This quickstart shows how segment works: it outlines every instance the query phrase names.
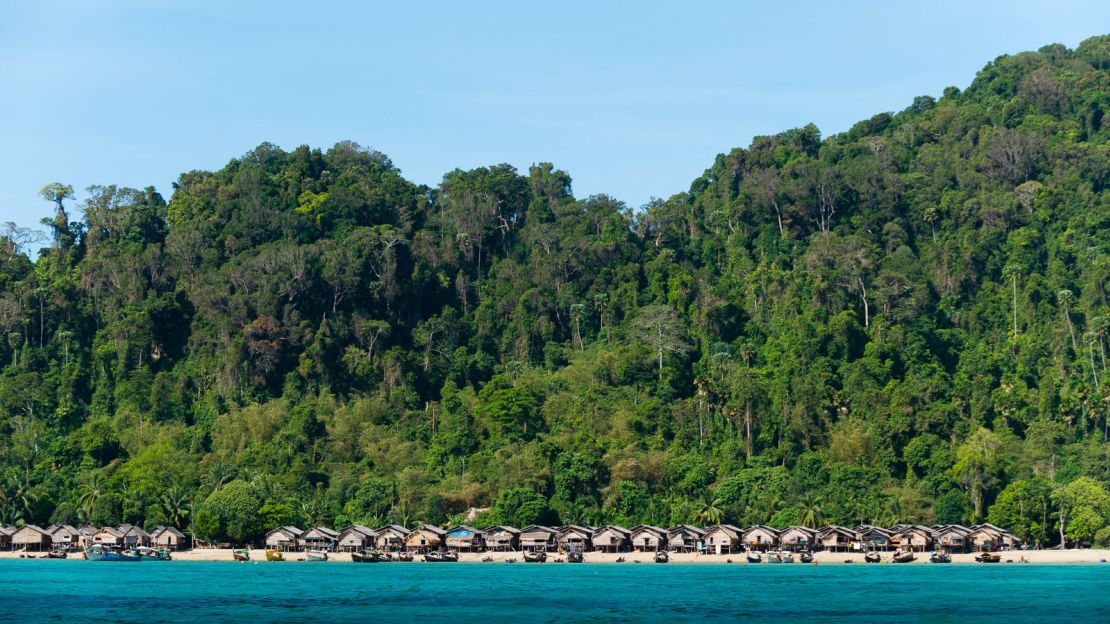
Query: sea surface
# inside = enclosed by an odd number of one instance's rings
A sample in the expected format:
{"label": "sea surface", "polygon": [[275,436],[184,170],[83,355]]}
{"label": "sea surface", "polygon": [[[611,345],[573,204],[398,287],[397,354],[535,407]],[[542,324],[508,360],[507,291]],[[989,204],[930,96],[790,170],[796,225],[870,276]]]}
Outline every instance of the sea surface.
{"label": "sea surface", "polygon": [[1110,622],[1110,564],[1068,565],[1005,564],[991,565],[878,565],[540,564],[312,563],[92,562],[81,560],[0,560],[0,622],[142,622],[232,622],[243,624],[270,622],[406,622],[498,623],[503,622],[791,622],[948,622],[971,623],[1072,621],[1089,623]]}

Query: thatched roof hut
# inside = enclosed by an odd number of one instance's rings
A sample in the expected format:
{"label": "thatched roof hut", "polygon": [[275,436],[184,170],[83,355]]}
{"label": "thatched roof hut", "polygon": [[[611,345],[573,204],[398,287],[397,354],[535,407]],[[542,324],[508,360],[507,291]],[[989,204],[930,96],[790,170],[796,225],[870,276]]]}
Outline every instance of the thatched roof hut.
{"label": "thatched roof hut", "polygon": [[17,529],[15,526],[0,526],[0,548],[9,548],[11,543],[11,536]]}
{"label": "thatched roof hut", "polygon": [[417,552],[424,552],[437,550],[444,544],[446,536],[446,532],[436,526],[428,524],[421,524],[415,528],[405,537],[404,544],[406,550]]}
{"label": "thatched roof hut", "polygon": [[50,534],[45,530],[37,526],[29,524],[25,524],[12,533],[10,537],[12,549],[49,550],[52,546],[52,539]]}
{"label": "thatched roof hut", "polygon": [[971,528],[956,524],[943,524],[932,526],[935,545],[953,552],[965,552],[968,546],[967,537],[972,532]]}
{"label": "thatched roof hut", "polygon": [[173,550],[177,550],[183,548],[186,544],[188,540],[187,536],[175,527],[158,525],[150,534],[153,545],[160,548],[165,548]]}
{"label": "thatched roof hut", "polygon": [[338,532],[328,527],[321,526],[317,526],[306,530],[298,537],[298,542],[303,549],[310,550],[333,550],[338,540]]}
{"label": "thatched roof hut", "polygon": [[123,544],[123,532],[114,527],[102,527],[95,532],[92,536],[91,543],[107,545],[111,546]]}
{"label": "thatched roof hut", "polygon": [[629,539],[630,531],[623,527],[615,525],[606,525],[595,530],[591,539],[594,550],[605,552],[619,552],[628,550],[629,546]]}
{"label": "thatched roof hut", "polygon": [[819,529],[817,535],[818,542],[824,549],[832,551],[844,551],[851,550],[855,544],[862,544],[863,540],[860,533],[852,529],[846,527],[835,525],[829,525]]}
{"label": "thatched roof hut", "polygon": [[295,550],[299,547],[298,539],[304,531],[294,526],[288,525],[276,528],[267,533],[264,540],[265,548],[279,550]]}
{"label": "thatched roof hut", "polygon": [[80,535],[77,529],[69,525],[61,524],[63,525],[52,525],[45,530],[51,535],[52,543],[55,547],[66,548],[78,545]]}
{"label": "thatched roof hut", "polygon": [[557,530],[550,527],[539,525],[531,525],[521,530],[519,537],[520,548],[525,551],[555,551],[557,548]]}
{"label": "thatched roof hut", "polygon": [[386,525],[375,530],[376,534],[375,545],[378,550],[387,551],[399,551],[404,547],[405,539],[408,535],[410,531],[405,527],[398,525]]}
{"label": "thatched roof hut", "polygon": [[705,552],[711,554],[727,554],[741,551],[743,546],[744,529],[728,524],[718,524],[706,528],[703,540]]}
{"label": "thatched roof hut", "polygon": [[567,525],[557,528],[557,544],[560,549],[569,552],[584,552],[589,550],[594,529],[592,527],[577,525]]}
{"label": "thatched roof hut", "polygon": [[486,528],[482,533],[482,538],[486,549],[492,551],[508,551],[515,550],[519,545],[519,539],[520,531],[516,528],[504,525],[500,525]]}
{"label": "thatched roof hut", "polygon": [[971,530],[966,537],[967,542],[975,551],[990,551],[1013,548],[1017,540],[1013,534],[993,524],[986,523],[973,526]]}
{"label": "thatched roof hut", "polygon": [[816,537],[816,530],[801,526],[790,526],[781,530],[778,535],[778,543],[781,548],[792,550],[803,550],[815,547]]}
{"label": "thatched roof hut", "polygon": [[867,550],[889,550],[892,546],[892,531],[884,528],[872,525],[861,525],[854,528],[860,535],[863,548]]}
{"label": "thatched roof hut", "polygon": [[933,536],[932,529],[928,527],[918,525],[900,524],[891,529],[891,537],[890,542],[893,547],[900,549],[906,549],[918,551],[924,551],[932,548],[933,542]]}
{"label": "thatched roof hut", "polygon": [[140,527],[128,524],[121,524],[118,529],[122,535],[121,540],[122,544],[129,547],[142,546],[148,546],[152,543],[150,534]]}
{"label": "thatched roof hut", "polygon": [[337,541],[339,550],[347,552],[355,552],[374,547],[376,533],[373,529],[357,524],[352,524],[339,532]]}
{"label": "thatched roof hut", "polygon": [[475,552],[484,549],[484,543],[482,537],[482,532],[472,527],[465,525],[458,525],[447,530],[445,539],[445,543],[448,550],[459,551],[471,551]]}
{"label": "thatched roof hut", "polygon": [[743,530],[743,543],[748,550],[757,550],[764,551],[769,550],[777,546],[779,541],[779,531],[775,528],[764,525],[752,525]]}
{"label": "thatched roof hut", "polygon": [[667,549],[668,535],[666,530],[652,525],[637,525],[630,530],[629,540],[633,550],[644,552],[653,552]]}
{"label": "thatched roof hut", "polygon": [[705,531],[701,528],[690,525],[676,525],[667,530],[667,542],[669,550],[677,552],[692,552],[700,549],[704,539]]}

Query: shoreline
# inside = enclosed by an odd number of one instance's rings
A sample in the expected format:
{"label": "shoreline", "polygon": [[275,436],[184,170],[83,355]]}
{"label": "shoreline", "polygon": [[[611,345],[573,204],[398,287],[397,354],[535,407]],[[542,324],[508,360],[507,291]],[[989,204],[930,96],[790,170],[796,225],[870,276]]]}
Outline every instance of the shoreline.
{"label": "shoreline", "polygon": [[[670,553],[670,563],[685,564],[726,564],[747,565],[800,565],[860,563],[866,565],[860,552],[826,552],[814,552],[814,564],[768,564],[747,564],[745,553],[728,554]],[[1003,551],[1001,564],[1019,563],[1024,556],[1025,563],[1048,564],[1074,564],[1110,562],[1110,549],[1063,550]],[[583,564],[616,564],[618,558],[624,557],[626,563],[654,564],[652,552],[608,553],[586,552]],[[226,562],[233,563],[232,549],[194,549],[172,553],[173,561]],[[519,563],[523,563],[521,552],[501,552],[467,553],[459,553],[459,563],[482,563],[484,557],[491,557],[494,563],[503,563],[508,559],[514,559]],[[307,563],[304,552],[287,552],[285,562],[266,562],[264,549],[250,549],[250,563]],[[982,565],[974,561],[975,553],[952,554],[952,564],[963,565],[969,564]],[[311,563],[352,563],[350,552],[329,553],[328,561]],[[929,564],[930,552],[917,553],[917,560],[906,565]],[[20,559],[21,551],[0,551],[0,559]],[[549,554],[548,565],[559,559],[565,559],[565,555]],[[883,561],[880,565],[889,565],[891,553],[882,553]],[[414,563],[423,564],[422,555],[415,555]],[[69,559],[80,559],[80,553],[71,553]],[[40,553],[32,551],[28,553],[38,557]]]}

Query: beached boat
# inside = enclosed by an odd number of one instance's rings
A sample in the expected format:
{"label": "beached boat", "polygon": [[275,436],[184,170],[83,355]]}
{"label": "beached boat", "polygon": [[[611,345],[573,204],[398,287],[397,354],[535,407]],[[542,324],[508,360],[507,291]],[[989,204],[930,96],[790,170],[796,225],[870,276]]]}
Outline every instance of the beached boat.
{"label": "beached boat", "polygon": [[250,551],[247,549],[237,549],[233,551],[233,560],[243,562],[250,560]]}
{"label": "beached boat", "polygon": [[795,561],[794,557],[792,553],[787,551],[780,553],[781,563],[794,563]]}
{"label": "beached boat", "polygon": [[413,554],[410,552],[398,552],[392,560],[403,562],[413,562]]}
{"label": "beached boat", "polygon": [[768,563],[782,563],[783,561],[782,557],[780,553],[776,551],[767,551],[766,554],[766,559]]}
{"label": "beached boat", "polygon": [[284,561],[284,555],[281,550],[273,549],[267,549],[265,552],[265,557],[267,561],[276,562]]}
{"label": "beached boat", "polygon": [[567,563],[583,563],[584,559],[584,554],[580,551],[573,551],[567,553]]}
{"label": "beached boat", "polygon": [[326,551],[318,550],[306,550],[305,553],[306,557],[306,561],[314,562],[328,561],[328,554]]}
{"label": "beached boat", "polygon": [[135,549],[136,554],[144,560],[163,561],[171,560],[171,555],[168,549],[157,549],[144,546],[140,546]]}
{"label": "beached boat", "polygon": [[456,562],[460,559],[457,553],[447,552],[442,552],[432,551],[424,554],[424,561],[429,563],[440,562]]}
{"label": "beached boat", "polygon": [[997,563],[1001,561],[1001,555],[996,553],[982,552],[975,556],[975,561],[981,563]]}
{"label": "beached boat", "polygon": [[669,563],[669,553],[665,551],[657,551],[654,556],[655,563]]}
{"label": "beached boat", "polygon": [[812,563],[814,560],[814,556],[812,552],[808,551],[803,551],[800,555],[800,561],[803,563]]}
{"label": "beached boat", "polygon": [[870,563],[881,563],[881,558],[878,552],[870,551],[864,554],[864,558],[865,562]]}
{"label": "beached boat", "polygon": [[133,551],[127,550],[119,552],[113,551],[101,545],[97,544],[89,547],[85,549],[85,556],[87,560],[94,561],[112,561],[119,562],[124,561],[131,562],[142,561],[141,557]]}
{"label": "beached boat", "polygon": [[948,552],[944,551],[935,551],[930,557],[930,563],[951,563],[951,556]]}
{"label": "beached boat", "polygon": [[351,555],[353,563],[376,563],[389,561],[388,559],[382,555],[382,553],[375,551],[365,551],[361,552],[353,552]]}
{"label": "beached boat", "polygon": [[53,550],[47,553],[47,558],[54,559],[63,559],[67,558],[68,554],[65,550]]}
{"label": "beached boat", "polygon": [[535,551],[531,552],[525,552],[523,555],[524,562],[541,563],[546,562],[547,556],[546,552],[540,551]]}
{"label": "beached boat", "polygon": [[761,555],[757,554],[750,553],[746,555],[747,562],[753,564],[762,563],[763,559]]}
{"label": "beached boat", "polygon": [[900,551],[902,552],[895,553],[892,558],[892,563],[907,563],[915,561],[916,557],[912,551]]}

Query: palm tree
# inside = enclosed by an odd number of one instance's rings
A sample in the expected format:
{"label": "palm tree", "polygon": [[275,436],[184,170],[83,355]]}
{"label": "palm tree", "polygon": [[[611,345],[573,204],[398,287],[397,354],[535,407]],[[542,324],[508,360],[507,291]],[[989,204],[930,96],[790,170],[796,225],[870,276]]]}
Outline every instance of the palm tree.
{"label": "palm tree", "polygon": [[34,507],[38,500],[37,496],[31,489],[29,482],[25,481],[16,481],[11,495],[7,497],[9,501],[15,508],[20,518],[25,521],[33,515]]}
{"label": "palm tree", "polygon": [[826,519],[822,503],[818,498],[811,496],[804,501],[801,506],[801,510],[802,516],[801,521],[804,526],[815,529],[826,524]]}
{"label": "palm tree", "polygon": [[175,527],[180,528],[186,526],[191,512],[190,504],[186,491],[179,486],[175,485],[168,490],[162,493],[159,502],[166,515],[167,520]]}
{"label": "palm tree", "polygon": [[715,525],[720,523],[723,517],[723,510],[721,509],[722,501],[719,497],[714,497],[711,492],[706,492],[701,501],[699,506],[698,519],[703,523],[709,525]]}

